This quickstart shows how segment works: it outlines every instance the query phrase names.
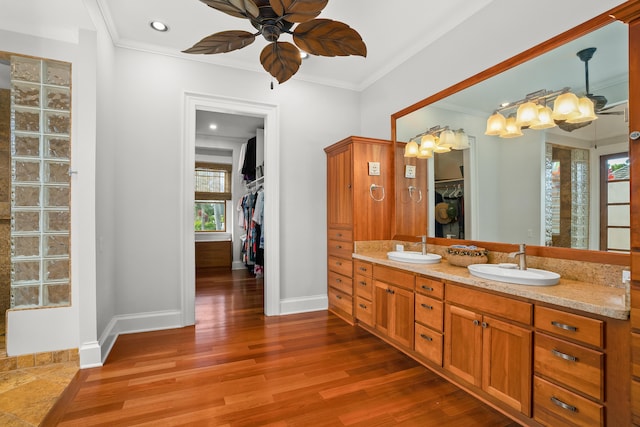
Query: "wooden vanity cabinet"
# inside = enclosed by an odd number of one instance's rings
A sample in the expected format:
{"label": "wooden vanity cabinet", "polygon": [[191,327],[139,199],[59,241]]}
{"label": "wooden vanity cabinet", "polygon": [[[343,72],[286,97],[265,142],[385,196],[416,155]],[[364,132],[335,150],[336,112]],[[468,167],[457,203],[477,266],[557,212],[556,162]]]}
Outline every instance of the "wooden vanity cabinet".
{"label": "wooden vanity cabinet", "polygon": [[[359,307],[358,298],[353,289],[353,281],[354,275],[352,259],[354,248],[354,241],[363,241],[391,239],[394,201],[392,141],[352,136],[325,148],[327,160],[327,172],[328,280],[328,303],[330,311],[353,324]],[[379,175],[369,175],[369,162],[379,163]]]}
{"label": "wooden vanity cabinet", "polygon": [[531,407],[532,319],[533,305],[528,303],[447,283],[444,317],[444,369],[527,416],[531,416]]}
{"label": "wooden vanity cabinet", "polygon": [[373,270],[374,292],[374,328],[386,337],[403,347],[409,349],[413,349],[414,331],[414,298],[415,278],[413,274],[385,267],[374,265]]}

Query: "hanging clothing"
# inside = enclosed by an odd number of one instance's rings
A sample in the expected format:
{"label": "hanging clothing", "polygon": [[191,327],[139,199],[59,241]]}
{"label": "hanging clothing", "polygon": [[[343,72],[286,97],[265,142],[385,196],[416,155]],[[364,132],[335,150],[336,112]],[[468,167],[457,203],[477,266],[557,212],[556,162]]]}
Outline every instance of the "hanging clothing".
{"label": "hanging clothing", "polygon": [[247,267],[251,271],[258,277],[262,277],[264,270],[264,235],[263,231],[264,217],[264,190],[260,188],[255,192],[250,192],[244,195],[238,202],[237,206],[238,214],[238,218],[242,220],[239,224],[241,224],[246,233],[241,237],[242,244],[241,249],[241,257],[243,262]]}
{"label": "hanging clothing", "polygon": [[246,153],[247,146],[246,142],[241,145],[239,156],[237,172],[241,175],[241,178],[243,176],[243,172],[242,172],[244,165]]}
{"label": "hanging clothing", "polygon": [[257,138],[253,137],[247,141],[247,146],[243,166],[241,170],[245,181],[254,181],[256,178],[256,146]]}

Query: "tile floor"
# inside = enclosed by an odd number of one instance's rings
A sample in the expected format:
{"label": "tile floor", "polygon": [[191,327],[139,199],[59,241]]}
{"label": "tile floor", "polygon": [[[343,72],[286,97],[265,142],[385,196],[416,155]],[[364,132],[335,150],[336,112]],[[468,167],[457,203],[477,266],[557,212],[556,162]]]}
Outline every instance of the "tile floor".
{"label": "tile floor", "polygon": [[0,426],[11,427],[17,427],[38,426],[71,380],[78,370],[78,361],[69,361],[71,362],[58,363],[0,372]]}

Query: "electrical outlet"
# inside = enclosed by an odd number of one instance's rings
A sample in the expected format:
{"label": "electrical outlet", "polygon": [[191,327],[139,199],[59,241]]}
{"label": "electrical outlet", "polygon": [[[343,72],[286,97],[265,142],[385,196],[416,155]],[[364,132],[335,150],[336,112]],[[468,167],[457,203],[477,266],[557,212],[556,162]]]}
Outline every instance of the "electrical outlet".
{"label": "electrical outlet", "polygon": [[368,162],[369,175],[372,176],[379,176],[380,174],[380,162]]}
{"label": "electrical outlet", "polygon": [[627,270],[623,270],[622,273],[622,280],[624,282],[622,283],[631,281],[631,271]]}
{"label": "electrical outlet", "polygon": [[405,168],[405,178],[415,178],[416,176],[416,166],[414,165],[406,165]]}

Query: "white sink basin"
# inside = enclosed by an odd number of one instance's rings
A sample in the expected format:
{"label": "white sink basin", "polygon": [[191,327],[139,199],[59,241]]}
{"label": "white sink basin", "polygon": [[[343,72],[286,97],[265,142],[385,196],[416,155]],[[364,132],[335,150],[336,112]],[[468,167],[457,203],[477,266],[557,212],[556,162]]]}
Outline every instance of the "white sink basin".
{"label": "white sink basin", "polygon": [[544,270],[529,268],[525,270],[521,270],[514,268],[514,264],[506,264],[501,266],[500,264],[474,264],[467,267],[471,274],[478,277],[503,282],[526,285],[541,286],[548,286],[557,284],[560,278],[560,274]]}
{"label": "white sink basin", "polygon": [[422,254],[421,252],[411,251],[394,251],[387,253],[388,259],[396,261],[411,263],[424,264],[433,264],[441,262],[441,256],[436,254]]}

